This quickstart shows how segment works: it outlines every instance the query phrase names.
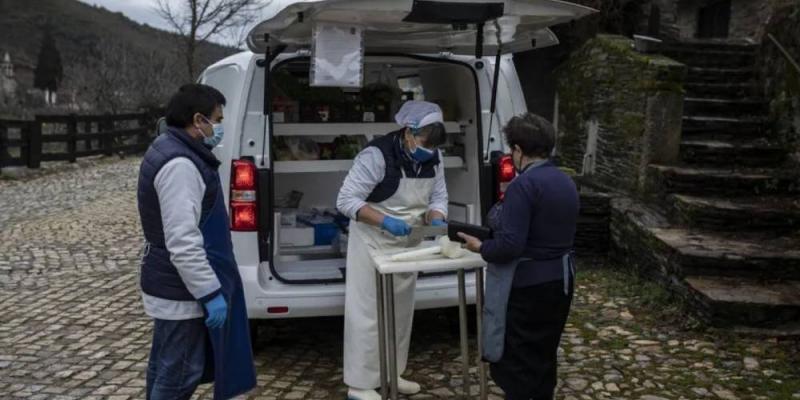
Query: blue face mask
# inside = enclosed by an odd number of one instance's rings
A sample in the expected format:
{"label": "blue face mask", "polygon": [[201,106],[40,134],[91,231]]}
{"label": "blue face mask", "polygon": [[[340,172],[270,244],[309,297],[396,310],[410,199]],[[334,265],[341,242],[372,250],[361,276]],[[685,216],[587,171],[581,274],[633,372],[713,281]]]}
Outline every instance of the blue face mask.
{"label": "blue face mask", "polygon": [[434,150],[425,148],[418,145],[415,150],[410,154],[412,158],[421,163],[428,161],[434,157],[435,152]]}
{"label": "blue face mask", "polygon": [[222,141],[224,134],[224,128],[222,123],[212,124],[207,118],[206,120],[212,127],[213,135],[210,137],[204,137],[203,140],[206,145],[212,148],[216,147]]}
{"label": "blue face mask", "polygon": [[[415,144],[415,148],[413,151],[409,150],[409,155],[415,160],[420,163],[423,163],[433,158],[436,150],[426,148]],[[415,127],[410,127],[409,129],[414,137],[418,137],[420,133],[420,129]]]}

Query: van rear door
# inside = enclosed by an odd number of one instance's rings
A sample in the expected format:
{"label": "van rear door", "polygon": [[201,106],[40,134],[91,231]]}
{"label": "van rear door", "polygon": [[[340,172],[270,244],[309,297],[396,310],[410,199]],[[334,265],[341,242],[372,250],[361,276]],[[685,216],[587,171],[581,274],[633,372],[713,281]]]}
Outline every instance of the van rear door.
{"label": "van rear door", "polygon": [[456,1],[440,0],[275,0],[263,10],[262,21],[251,29],[247,39],[249,48],[256,53],[263,53],[268,46],[286,45],[288,51],[310,47],[314,22],[356,24],[364,29],[365,50],[371,52],[430,54],[445,52],[464,55],[477,54],[496,54],[499,47],[503,53],[513,53],[556,44],[558,40],[548,27],[588,15],[593,9],[567,2],[555,0],[508,0],[498,1],[460,0]]}

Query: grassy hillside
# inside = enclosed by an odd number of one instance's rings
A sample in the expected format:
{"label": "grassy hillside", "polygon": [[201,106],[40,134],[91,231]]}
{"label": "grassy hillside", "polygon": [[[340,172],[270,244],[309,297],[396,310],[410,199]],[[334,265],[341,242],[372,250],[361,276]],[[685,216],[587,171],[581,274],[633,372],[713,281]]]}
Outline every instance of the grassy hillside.
{"label": "grassy hillside", "polygon": [[[177,35],[134,22],[121,14],[73,0],[0,0],[0,57],[5,50],[10,53],[14,62],[35,66],[45,27],[49,26],[61,56],[65,74],[62,88],[69,93],[74,93],[75,101],[85,107],[107,109],[107,104],[115,99],[106,99],[108,91],[124,99],[119,106],[125,108],[135,107],[137,101],[130,100],[140,95],[134,91],[147,91],[146,86],[133,85],[132,80],[157,82],[159,91],[166,92],[180,84],[193,80],[187,77],[185,64],[180,57],[181,38]],[[205,42],[200,46],[197,59],[200,71],[207,65],[233,53],[237,50]],[[23,86],[29,86],[33,83],[21,76]],[[148,103],[161,100],[149,98]],[[154,97],[164,97],[160,93]]]}

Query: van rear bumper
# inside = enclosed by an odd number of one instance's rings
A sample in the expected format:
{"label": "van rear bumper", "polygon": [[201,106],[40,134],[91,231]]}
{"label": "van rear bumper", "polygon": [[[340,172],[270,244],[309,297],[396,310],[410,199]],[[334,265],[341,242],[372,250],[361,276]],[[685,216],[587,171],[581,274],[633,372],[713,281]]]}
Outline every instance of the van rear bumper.
{"label": "van rear bumper", "polygon": [[[272,319],[339,316],[344,314],[345,292],[345,284],[285,284],[273,278],[259,280],[258,266],[240,266],[239,269],[242,277],[248,314],[250,319]],[[416,309],[431,309],[458,306],[458,287],[456,274],[446,276],[424,277],[418,279],[415,297]],[[466,277],[467,298],[468,304],[475,304],[475,273],[468,273]],[[272,308],[288,308],[287,312],[268,312]]]}

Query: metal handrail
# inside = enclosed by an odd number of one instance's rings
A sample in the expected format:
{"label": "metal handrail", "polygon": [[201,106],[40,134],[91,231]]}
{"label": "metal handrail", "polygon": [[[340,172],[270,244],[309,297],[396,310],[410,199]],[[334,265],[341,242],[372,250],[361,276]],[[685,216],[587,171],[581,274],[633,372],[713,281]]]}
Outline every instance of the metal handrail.
{"label": "metal handrail", "polygon": [[792,56],[781,44],[775,37],[772,33],[767,33],[769,38],[776,46],[782,53],[789,63],[795,68],[798,73],[800,73],[800,65]]}

